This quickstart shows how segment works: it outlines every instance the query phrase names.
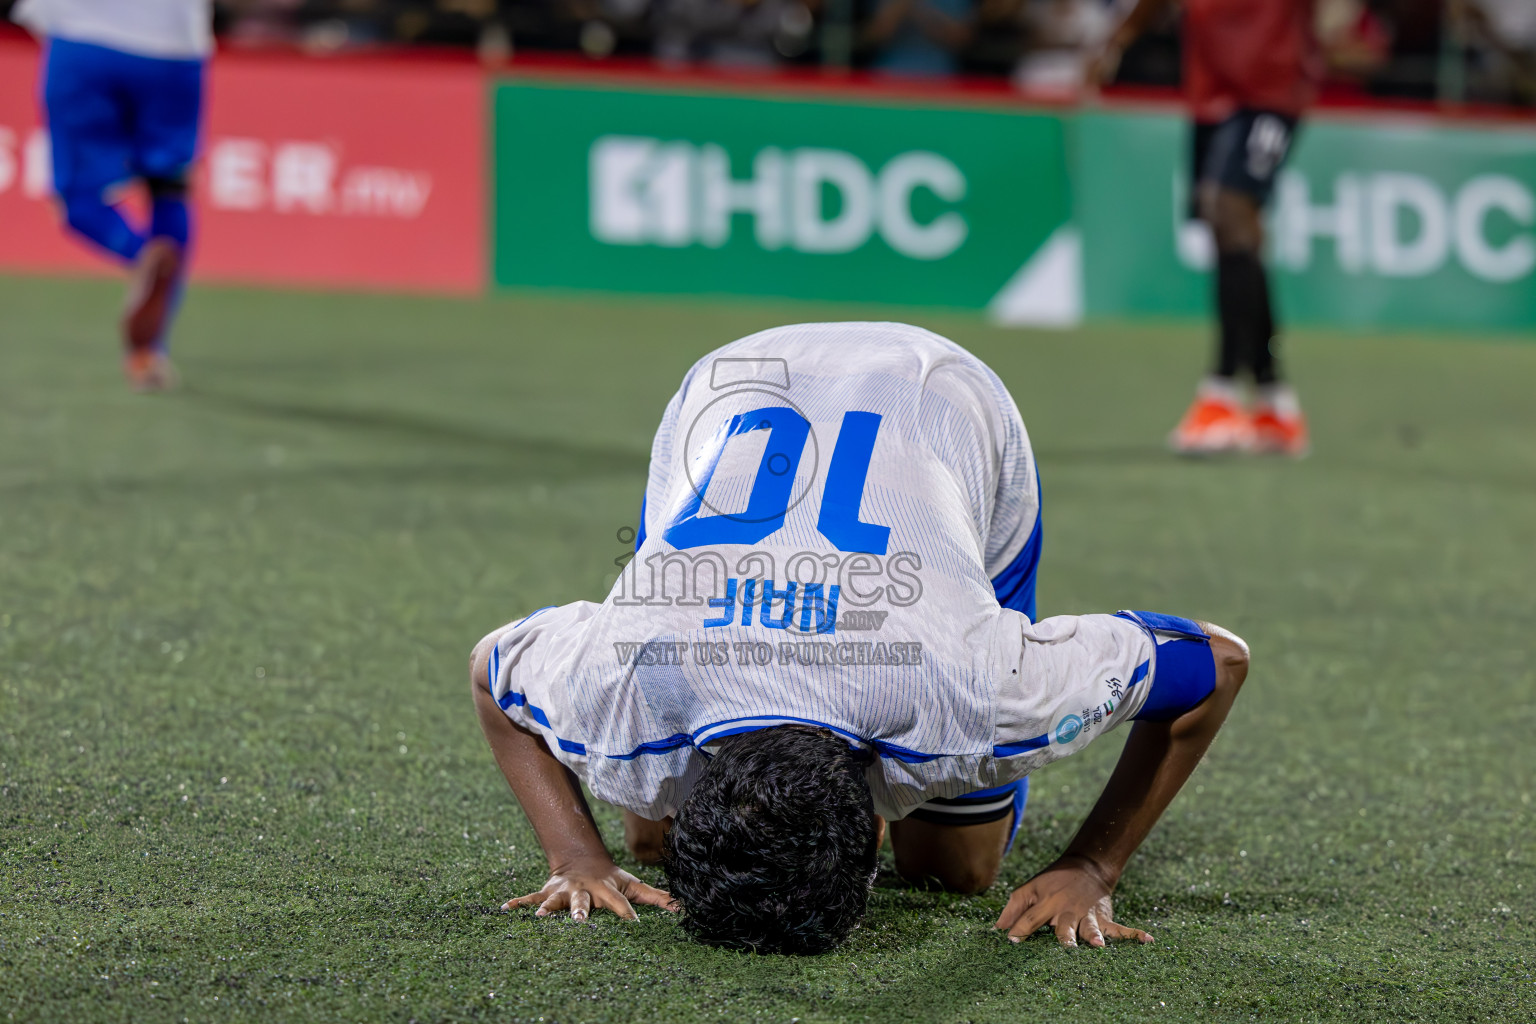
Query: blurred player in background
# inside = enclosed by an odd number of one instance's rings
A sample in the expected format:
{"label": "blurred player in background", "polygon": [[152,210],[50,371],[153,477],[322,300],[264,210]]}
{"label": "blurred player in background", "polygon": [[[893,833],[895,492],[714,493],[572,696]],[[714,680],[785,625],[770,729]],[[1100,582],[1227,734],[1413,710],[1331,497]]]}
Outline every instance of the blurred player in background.
{"label": "blurred player in background", "polygon": [[[180,298],[189,244],[188,172],[197,151],[205,61],[212,48],[210,0],[22,0],[12,16],[45,39],[46,53],[41,91],[51,138],[54,187],[69,228],[132,267],[132,278],[121,322],[127,377],[136,390],[160,390],[175,381],[166,353],[167,332]],[[122,215],[110,190],[135,178],[144,182],[152,205],[148,225],[136,226]]]}
{"label": "blurred player in background", "polygon": [[[1314,0],[1185,0],[1183,39],[1185,89],[1192,109],[1192,211],[1211,226],[1216,246],[1216,304],[1219,326],[1219,345],[1214,370],[1201,382],[1195,399],[1169,439],[1175,451],[1193,454],[1253,450],[1303,456],[1309,445],[1306,422],[1293,389],[1282,380],[1274,349],[1276,328],[1263,256],[1263,210],[1322,66],[1313,26]],[[1167,8],[1171,0],[1139,0],[1110,38],[1093,71],[1098,82],[1112,81],[1124,50]],[[1243,378],[1250,374],[1256,388],[1252,408],[1244,400]]]}

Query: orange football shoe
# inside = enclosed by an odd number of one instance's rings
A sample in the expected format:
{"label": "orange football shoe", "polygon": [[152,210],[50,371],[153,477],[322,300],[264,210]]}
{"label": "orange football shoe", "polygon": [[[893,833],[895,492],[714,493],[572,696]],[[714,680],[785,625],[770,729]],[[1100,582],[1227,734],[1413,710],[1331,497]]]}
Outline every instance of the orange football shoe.
{"label": "orange football shoe", "polygon": [[1195,399],[1167,441],[1171,449],[1179,454],[1202,455],[1249,451],[1254,443],[1254,426],[1236,387],[1226,380],[1208,379],[1200,385]]}
{"label": "orange football shoe", "polygon": [[1284,455],[1293,458],[1305,457],[1310,449],[1308,425],[1293,390],[1283,384],[1260,389],[1259,397],[1253,417],[1254,449],[1263,453]]}
{"label": "orange football shoe", "polygon": [[125,358],[124,370],[130,386],[135,391],[143,393],[170,390],[176,386],[178,378],[173,366],[165,354],[155,349],[138,349],[129,351]]}

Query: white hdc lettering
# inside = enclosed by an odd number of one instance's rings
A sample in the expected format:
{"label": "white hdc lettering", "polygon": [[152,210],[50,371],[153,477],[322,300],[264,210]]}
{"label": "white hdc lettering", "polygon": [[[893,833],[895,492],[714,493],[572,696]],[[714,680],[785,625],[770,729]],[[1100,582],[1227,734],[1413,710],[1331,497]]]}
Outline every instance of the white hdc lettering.
{"label": "white hdc lettering", "polygon": [[[1506,175],[1486,174],[1474,177],[1451,191],[1425,175],[1394,171],[1370,174],[1344,173],[1334,179],[1332,201],[1314,202],[1309,180],[1296,171],[1280,175],[1274,217],[1274,255],[1280,267],[1304,271],[1312,262],[1314,240],[1331,240],[1338,267],[1347,274],[1374,273],[1383,277],[1420,278],[1440,271],[1453,259],[1472,276],[1496,284],[1522,279],[1536,270],[1536,240],[1528,229],[1536,225],[1536,201],[1527,185]],[[1496,235],[1491,229],[1495,220],[1505,222]]]}
{"label": "white hdc lettering", "polygon": [[[840,150],[812,147],[785,150],[768,146],[754,154],[750,178],[734,178],[729,154],[718,145],[609,134],[596,140],[589,151],[589,227],[593,238],[610,245],[701,246],[717,248],[729,243],[736,215],[751,217],[756,245],[769,252],[785,248],[812,254],[835,254],[856,251],[878,234],[893,250],[913,260],[939,260],[955,252],[965,242],[969,227],[960,212],[949,208],[924,223],[913,211],[914,198],[921,189],[951,207],[965,199],[968,183],[956,164],[935,152],[903,152],[874,173],[858,156]],[[837,206],[829,211],[827,198],[835,192]]]}

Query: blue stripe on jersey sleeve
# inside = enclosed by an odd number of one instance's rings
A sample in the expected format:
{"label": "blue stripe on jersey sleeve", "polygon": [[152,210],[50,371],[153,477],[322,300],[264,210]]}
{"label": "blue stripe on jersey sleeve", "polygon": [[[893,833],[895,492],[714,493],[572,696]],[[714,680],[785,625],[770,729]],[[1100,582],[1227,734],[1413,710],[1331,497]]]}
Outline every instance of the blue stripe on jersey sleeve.
{"label": "blue stripe on jersey sleeve", "polygon": [[873,741],[871,745],[880,756],[907,763],[917,764],[927,763],[946,755],[936,754],[929,754],[916,751],[883,741]]}
{"label": "blue stripe on jersey sleeve", "polygon": [[[531,717],[539,724],[553,731],[545,711],[537,706],[528,702],[525,694],[509,690],[507,694],[497,700],[498,705],[505,711],[513,707],[526,708]],[[579,742],[555,736],[556,741],[560,749],[569,753],[585,756],[587,752],[585,745]]]}
{"label": "blue stripe on jersey sleeve", "polygon": [[[499,707],[505,712],[513,707],[526,708],[536,722],[552,731],[552,727],[544,710],[528,702],[525,694],[510,690],[496,701]],[[499,643],[492,649],[492,655],[488,668],[488,689],[494,694],[495,683],[499,675],[499,668],[501,657]],[[585,744],[555,736],[556,741],[560,749],[566,752],[586,756]],[[551,605],[536,610],[514,624],[514,628],[543,612],[558,607]]]}
{"label": "blue stripe on jersey sleeve", "polygon": [[545,611],[558,607],[554,605],[549,606],[544,606],[530,613],[522,619],[518,620],[518,622],[513,624],[514,627],[519,626]]}
{"label": "blue stripe on jersey sleeve", "polygon": [[[499,666],[501,658],[499,640],[493,647],[490,662],[488,666],[488,689],[494,694],[495,682],[499,675]],[[514,624],[512,628],[516,628],[542,612],[550,610],[558,606],[551,605],[537,609]],[[497,702],[504,710],[510,705],[506,697]],[[518,700],[519,707],[522,701]]]}
{"label": "blue stripe on jersey sleeve", "polygon": [[650,741],[641,744],[631,751],[624,754],[610,754],[605,756],[615,760],[633,760],[644,754],[663,754],[691,745],[692,739],[690,735],[685,733],[679,733],[661,740]]}
{"label": "blue stripe on jersey sleeve", "polygon": [[646,496],[642,494],[642,502],[640,511],[639,524],[635,536],[635,550],[638,554],[646,539]]}
{"label": "blue stripe on jersey sleeve", "polygon": [[1050,743],[1050,735],[1041,735],[1034,738],[1016,742],[994,746],[993,756],[999,758],[1008,757],[1048,747]]}

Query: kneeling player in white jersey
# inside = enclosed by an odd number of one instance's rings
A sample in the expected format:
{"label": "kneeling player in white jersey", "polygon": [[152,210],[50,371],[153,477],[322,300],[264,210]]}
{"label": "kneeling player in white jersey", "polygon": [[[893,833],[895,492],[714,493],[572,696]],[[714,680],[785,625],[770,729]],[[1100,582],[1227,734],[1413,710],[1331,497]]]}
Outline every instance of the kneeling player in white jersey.
{"label": "kneeling player in white jersey", "polygon": [[[1206,751],[1247,674],[1247,646],[1209,623],[1141,612],[1034,619],[1034,577],[1040,551],[1038,476],[1022,420],[1002,382],[974,356],[933,333],[900,324],[838,323],[781,327],[737,341],[697,362],[670,403],[655,438],[636,554],[605,601],[544,608],[487,636],[472,656],[472,688],[484,731],[551,864],[541,890],[506,903],[585,918],[594,906],[633,918],[632,902],[682,911],[684,927],[706,943],[813,954],[839,943],[863,916],[887,822],[899,875],[969,893],[991,885],[1023,812],[1028,773],[1075,751],[1127,719],[1136,722],[1105,791],[1063,855],[1012,894],[996,925],[1016,941],[1047,925],[1065,945],[1152,937],[1113,920],[1110,896],[1126,864]],[[648,886],[612,863],[579,783],[625,810],[627,844],[639,860],[664,862],[670,893]]]}

